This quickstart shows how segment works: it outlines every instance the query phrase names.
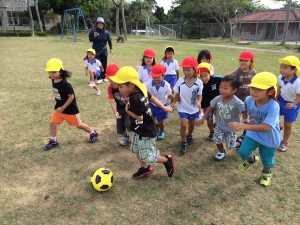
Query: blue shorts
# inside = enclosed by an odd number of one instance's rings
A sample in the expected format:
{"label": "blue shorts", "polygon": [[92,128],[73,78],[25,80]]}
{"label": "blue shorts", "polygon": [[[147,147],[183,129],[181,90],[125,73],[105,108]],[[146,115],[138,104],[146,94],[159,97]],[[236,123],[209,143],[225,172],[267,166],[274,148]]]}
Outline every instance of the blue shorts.
{"label": "blue shorts", "polygon": [[185,118],[189,120],[194,120],[199,118],[199,112],[192,114],[190,114],[182,112],[178,112],[180,119]]}
{"label": "blue shorts", "polygon": [[253,151],[255,151],[258,147],[260,156],[261,157],[264,168],[273,168],[275,164],[275,158],[276,148],[270,148],[263,145],[257,142],[251,138],[246,135],[243,140],[242,145],[238,148],[238,152],[242,159],[244,161],[251,156]]}
{"label": "blue shorts", "polygon": [[280,108],[280,115],[283,115],[284,117],[284,122],[292,122],[296,121],[297,117],[299,113],[299,104],[290,109],[286,109],[285,107],[287,103],[291,103],[286,101],[280,96],[278,99],[279,100]]}
{"label": "blue shorts", "polygon": [[94,70],[96,71],[95,78],[96,78],[100,77],[101,71],[99,70]]}
{"label": "blue shorts", "polygon": [[[212,121],[213,119],[213,113],[214,111],[211,112],[211,113],[207,115],[206,120],[208,121]],[[205,111],[206,111],[208,107],[204,107],[206,108],[203,108],[203,112],[205,113]]]}
{"label": "blue shorts", "polygon": [[[152,104],[151,103],[151,107],[153,115],[156,120],[160,121],[164,120],[168,118],[168,112],[166,112],[162,109]],[[166,106],[170,104],[168,104],[168,103],[164,105]]]}
{"label": "blue shorts", "polygon": [[174,87],[177,81],[177,75],[165,75],[164,78],[164,80],[168,82],[172,88]]}

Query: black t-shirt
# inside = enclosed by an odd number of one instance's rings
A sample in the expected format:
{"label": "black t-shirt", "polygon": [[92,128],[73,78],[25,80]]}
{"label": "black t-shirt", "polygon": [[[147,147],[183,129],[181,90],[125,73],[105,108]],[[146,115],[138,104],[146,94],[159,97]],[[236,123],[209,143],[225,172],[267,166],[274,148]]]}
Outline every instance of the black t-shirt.
{"label": "black t-shirt", "polygon": [[70,97],[67,95],[71,94],[74,94],[74,98],[70,105],[63,111],[64,114],[68,114],[72,115],[74,114],[78,114],[79,112],[77,105],[74,91],[70,83],[68,83],[66,79],[62,79],[60,82],[56,83],[52,80],[53,92],[55,93],[56,97],[55,96],[56,104],[54,108],[55,109],[59,108],[57,107],[62,107],[68,99]]}
{"label": "black t-shirt", "polygon": [[125,111],[125,104],[124,99],[121,94],[118,87],[117,89],[114,88],[110,89],[112,90],[112,94],[114,97],[116,104],[117,108],[117,112],[122,113],[126,112]]}
{"label": "black t-shirt", "polygon": [[148,97],[144,97],[144,95],[140,92],[135,92],[129,96],[128,110],[139,116],[143,116],[143,121],[136,121],[134,118],[130,117],[130,129],[135,133],[143,137],[149,137],[153,138],[156,136],[157,132],[156,124],[152,115],[152,112],[150,107],[149,100],[147,100],[151,98],[151,94],[149,93],[148,92]]}
{"label": "black t-shirt", "polygon": [[212,76],[209,81],[205,84],[203,84],[202,98],[201,107],[204,108],[205,108],[210,106],[211,99],[212,101],[216,96],[220,95],[219,88],[222,78],[221,76]]}

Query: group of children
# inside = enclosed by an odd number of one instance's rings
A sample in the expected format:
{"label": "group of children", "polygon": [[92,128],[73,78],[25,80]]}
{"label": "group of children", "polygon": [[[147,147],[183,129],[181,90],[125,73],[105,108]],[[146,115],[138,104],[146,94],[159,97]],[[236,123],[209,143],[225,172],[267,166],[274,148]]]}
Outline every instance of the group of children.
{"label": "group of children", "polygon": [[[176,106],[180,120],[181,153],[185,154],[193,141],[193,132],[196,125],[201,126],[206,120],[209,131],[207,140],[215,142],[218,151],[215,157],[215,161],[221,161],[227,156],[223,141],[227,149],[236,149],[244,162],[238,166],[243,173],[255,162],[259,160],[259,156],[252,154],[258,148],[263,165],[263,169],[260,184],[264,186],[270,185],[272,175],[270,169],[274,167],[276,150],[281,151],[286,151],[292,131],[292,124],[296,119],[299,112],[300,100],[300,70],[299,59],[294,56],[288,56],[280,60],[280,74],[278,78],[273,74],[268,72],[263,72],[256,74],[253,53],[249,51],[242,52],[239,57],[239,68],[230,74],[223,77],[215,75],[214,68],[211,64],[213,58],[211,53],[207,50],[200,51],[198,58],[190,57],[184,58],[181,64],[184,76],[179,79],[179,63],[174,59],[175,49],[171,46],[167,46],[160,64],[155,63],[155,52],[151,49],[146,49],[143,53],[142,64],[138,71],[131,67],[127,66],[120,68],[114,64],[107,65],[106,78],[111,83],[108,87],[108,98],[116,119],[117,133],[123,136],[119,144],[126,146],[131,140],[131,151],[136,154],[141,166],[133,176],[135,178],[141,178],[154,172],[149,163],[163,163],[170,178],[175,172],[174,157],[172,153],[162,156],[155,146],[155,140],[161,140],[165,138],[166,132],[164,122],[168,117],[168,112],[172,112]],[[45,146],[47,150],[57,146],[56,127],[64,120],[73,125],[90,133],[89,142],[94,143],[98,136],[97,132],[81,122],[73,88],[65,79],[70,77],[71,73],[63,69],[62,61],[54,58],[48,61],[46,69],[53,85],[53,89],[56,94],[56,104],[50,123],[50,130],[51,138]],[[93,49],[88,49],[85,64],[85,72],[90,75],[90,86],[100,92],[95,83],[95,78],[101,69],[101,62],[95,59]],[[284,115],[284,138],[280,135],[279,115]],[[130,139],[127,131],[132,131],[134,135]],[[243,131],[242,135],[238,138],[237,131]]]}

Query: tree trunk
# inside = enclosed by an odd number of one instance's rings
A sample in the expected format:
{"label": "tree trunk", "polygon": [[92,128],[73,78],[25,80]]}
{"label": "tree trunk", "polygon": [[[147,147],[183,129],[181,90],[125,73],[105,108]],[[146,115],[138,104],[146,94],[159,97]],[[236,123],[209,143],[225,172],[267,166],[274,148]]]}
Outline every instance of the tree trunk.
{"label": "tree trunk", "polygon": [[43,30],[42,21],[41,21],[38,7],[38,0],[35,0],[35,8],[37,16],[40,29],[41,32],[43,32]]}
{"label": "tree trunk", "polygon": [[287,8],[286,17],[284,28],[283,34],[283,38],[281,44],[279,45],[285,45],[286,43],[287,36],[289,23],[289,17],[291,8],[291,4],[292,2],[293,1],[289,0]]}
{"label": "tree trunk", "polygon": [[30,0],[27,0],[27,5],[30,18],[31,33],[31,36],[34,36],[34,23],[31,9],[30,4]]}
{"label": "tree trunk", "polygon": [[120,8],[120,4],[118,5],[116,5],[116,35],[119,36],[120,36],[120,31],[119,18]]}
{"label": "tree trunk", "polygon": [[127,39],[127,34],[126,23],[124,11],[124,0],[121,0],[121,4],[122,18],[123,23],[124,37],[126,41]]}

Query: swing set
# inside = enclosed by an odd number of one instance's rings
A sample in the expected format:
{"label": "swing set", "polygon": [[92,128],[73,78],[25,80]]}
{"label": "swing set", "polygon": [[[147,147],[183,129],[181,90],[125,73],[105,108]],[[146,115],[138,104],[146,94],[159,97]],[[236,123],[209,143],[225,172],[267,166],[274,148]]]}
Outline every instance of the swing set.
{"label": "swing set", "polygon": [[[64,10],[63,23],[62,22],[61,33],[61,41],[63,38],[64,33],[68,33],[69,30],[70,34],[73,34],[74,44],[76,43],[78,31],[86,31],[88,34],[88,29],[83,13],[81,8],[75,8],[71,9],[68,9]],[[79,23],[82,21],[83,21],[84,30],[81,30],[79,29],[79,25],[83,25]]]}

